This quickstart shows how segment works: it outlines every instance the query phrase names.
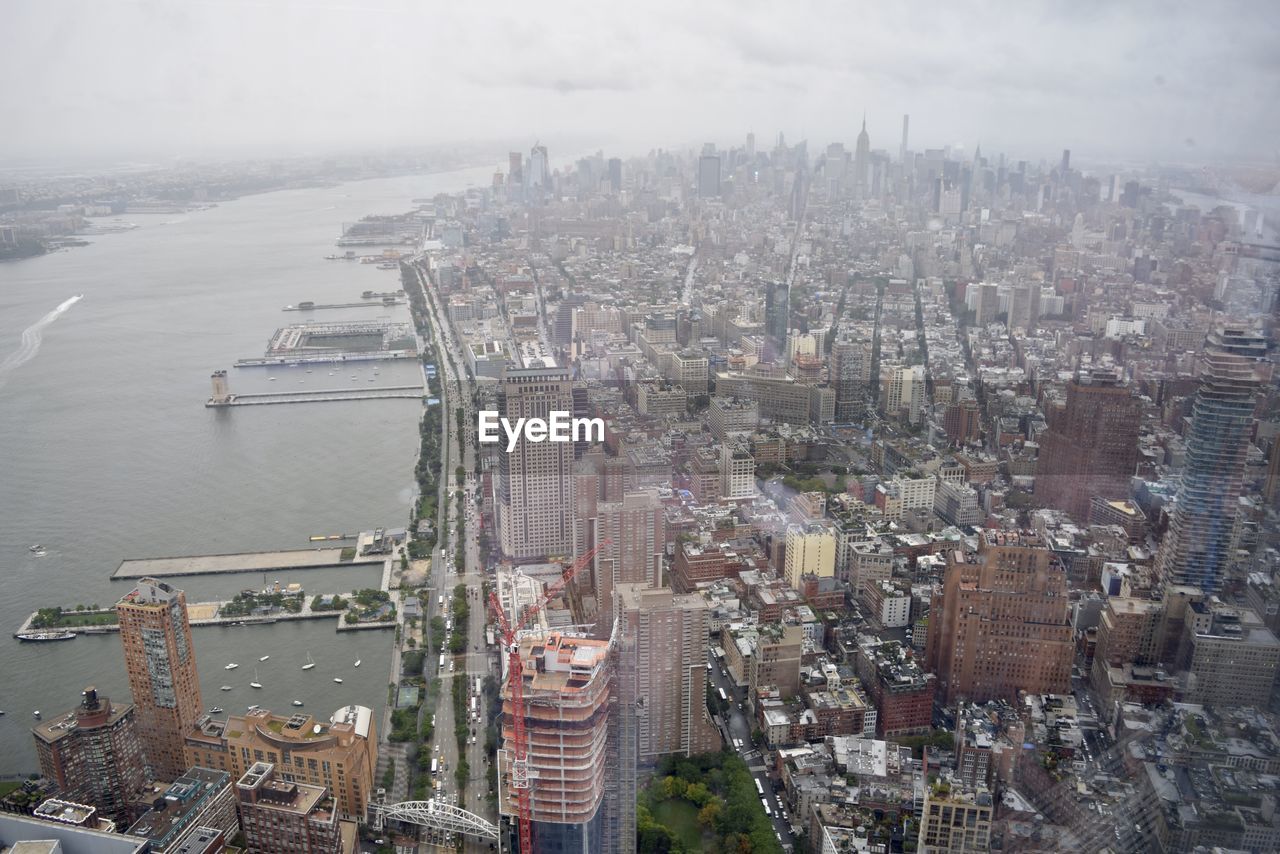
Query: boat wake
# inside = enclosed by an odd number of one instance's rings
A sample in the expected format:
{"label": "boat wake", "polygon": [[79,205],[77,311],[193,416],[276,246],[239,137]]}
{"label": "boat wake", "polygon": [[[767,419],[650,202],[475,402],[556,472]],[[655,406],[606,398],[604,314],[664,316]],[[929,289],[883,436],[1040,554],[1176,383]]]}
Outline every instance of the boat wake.
{"label": "boat wake", "polygon": [[20,346],[0,362],[0,387],[4,386],[10,374],[36,356],[42,343],[44,330],[84,296],[78,295],[66,300],[22,332]]}

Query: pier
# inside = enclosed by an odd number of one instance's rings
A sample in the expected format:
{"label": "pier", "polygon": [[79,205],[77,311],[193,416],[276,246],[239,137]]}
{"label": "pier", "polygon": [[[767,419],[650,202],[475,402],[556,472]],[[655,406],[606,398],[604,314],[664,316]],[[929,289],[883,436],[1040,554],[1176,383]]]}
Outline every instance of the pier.
{"label": "pier", "polygon": [[146,577],[161,578],[175,576],[252,572],[266,572],[374,565],[388,561],[385,554],[363,555],[357,544],[355,557],[342,560],[343,548],[319,548],[209,555],[131,559],[125,559],[111,576],[112,580],[140,579]]}
{"label": "pier", "polygon": [[294,305],[287,305],[281,310],[286,311],[303,311],[368,307],[388,307],[401,306],[407,303],[402,300],[394,301],[367,301],[331,304],[301,303]]}
{"label": "pier", "polygon": [[317,354],[302,356],[282,356],[258,358],[249,358],[237,360],[233,365],[238,368],[249,367],[297,366],[299,365],[413,359],[419,355],[414,350],[385,350],[383,351]]}
{"label": "pier", "polygon": [[397,399],[421,399],[424,395],[424,390],[420,385],[386,386],[375,388],[355,388],[303,391],[251,393],[241,394],[228,393],[223,398],[211,397],[204,405],[209,408],[217,408],[239,406],[331,402],[356,400]]}

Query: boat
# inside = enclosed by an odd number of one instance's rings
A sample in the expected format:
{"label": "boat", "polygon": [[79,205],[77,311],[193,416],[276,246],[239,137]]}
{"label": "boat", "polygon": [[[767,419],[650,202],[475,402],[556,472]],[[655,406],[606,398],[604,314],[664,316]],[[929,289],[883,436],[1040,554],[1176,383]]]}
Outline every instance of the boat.
{"label": "boat", "polygon": [[296,707],[301,707],[304,705],[303,701],[296,699],[292,701],[292,705]]}
{"label": "boat", "polygon": [[268,377],[269,381],[273,382],[277,380],[276,379],[275,377]]}
{"label": "boat", "polygon": [[255,676],[253,681],[249,683],[251,688],[260,689],[263,687],[259,680],[257,669],[255,667]]}
{"label": "boat", "polygon": [[269,653],[268,655],[261,656],[259,660],[260,662],[264,662],[270,658],[270,657]]}
{"label": "boat", "polygon": [[215,706],[208,709],[208,714],[222,714],[225,710],[219,706]]}
{"label": "boat", "polygon": [[38,719],[41,718],[41,713],[38,709],[33,711],[33,716]]}
{"label": "boat", "polygon": [[308,650],[307,655],[307,663],[303,665],[301,669],[306,670],[311,669],[315,667],[315,663],[313,659],[310,655]]}
{"label": "boat", "polygon": [[353,667],[357,667],[361,666],[362,660],[363,659],[357,659],[354,663]]}
{"label": "boat", "polygon": [[343,679],[339,677],[336,677],[332,680],[336,683],[342,684],[343,680]]}
{"label": "boat", "polygon": [[240,666],[236,663],[232,662],[224,666],[224,670],[232,670],[237,668]]}
{"label": "boat", "polygon": [[40,544],[34,544],[29,547],[29,551],[34,553],[45,550],[44,546]]}
{"label": "boat", "polygon": [[222,691],[228,691],[232,690],[233,686],[228,685],[224,685],[220,687],[221,692]]}
{"label": "boat", "polygon": [[15,636],[21,641],[34,642],[57,641],[75,639],[75,633],[67,630],[45,630],[43,631],[32,631],[17,633]]}
{"label": "boat", "polygon": [[255,704],[247,706],[247,712],[252,713],[258,711],[261,707]]}

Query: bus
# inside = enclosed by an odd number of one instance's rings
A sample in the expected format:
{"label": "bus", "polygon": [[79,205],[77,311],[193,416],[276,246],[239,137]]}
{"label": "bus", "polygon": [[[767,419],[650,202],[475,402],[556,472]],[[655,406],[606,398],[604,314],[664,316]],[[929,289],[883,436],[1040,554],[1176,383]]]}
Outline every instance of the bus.
{"label": "bus", "polygon": [[438,596],[438,607],[443,608],[444,604],[444,598],[443,594]]}
{"label": "bus", "polygon": [[482,693],[482,677],[476,675],[475,680],[475,693],[478,695]]}
{"label": "bus", "polygon": [[470,699],[470,712],[474,715],[477,710],[477,698],[474,694]]}
{"label": "bus", "polygon": [[724,702],[728,703],[727,694],[723,688],[718,688],[720,699]]}
{"label": "bus", "polygon": [[759,795],[763,799],[764,793],[763,786],[758,778],[753,778]]}
{"label": "bus", "polygon": [[772,817],[772,811],[767,801],[762,796],[761,802],[764,808],[766,815]]}
{"label": "bus", "polygon": [[438,770],[438,764],[439,760],[433,757],[431,767],[431,773],[433,776],[437,774]]}
{"label": "bus", "polygon": [[441,653],[439,657],[439,664],[438,666],[440,670],[443,670],[445,663],[445,654]]}

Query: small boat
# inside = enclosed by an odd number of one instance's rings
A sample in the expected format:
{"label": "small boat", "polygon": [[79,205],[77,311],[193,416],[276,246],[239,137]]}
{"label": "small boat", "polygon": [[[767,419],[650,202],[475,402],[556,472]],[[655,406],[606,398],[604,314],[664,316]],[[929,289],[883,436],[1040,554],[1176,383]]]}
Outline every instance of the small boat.
{"label": "small boat", "polygon": [[292,705],[296,707],[301,707],[304,705],[303,701],[296,699],[292,701]]}
{"label": "small boat", "polygon": [[309,374],[313,372],[312,369],[307,369],[305,373]]}
{"label": "small boat", "polygon": [[342,684],[343,680],[343,679],[339,677],[336,677],[332,680],[336,683]]}
{"label": "small boat", "polygon": [[362,662],[362,659],[357,659],[354,663],[353,667],[360,667]]}
{"label": "small boat", "polygon": [[274,377],[269,377],[268,380],[272,382],[276,381],[276,378]]}
{"label": "small boat", "polygon": [[207,710],[209,714],[221,714],[225,711],[222,707],[218,706],[214,706]]}
{"label": "small boat", "polygon": [[264,662],[270,658],[270,654],[262,656],[259,660],[260,662]]}
{"label": "small boat", "polygon": [[247,706],[247,712],[252,713],[258,711],[261,707],[255,704]]}
{"label": "small boat", "polygon": [[38,719],[41,718],[41,713],[38,709],[33,711],[33,716]]}
{"label": "small boat", "polygon": [[228,691],[232,690],[233,686],[228,685],[224,685],[220,687],[221,692],[222,691]]}
{"label": "small boat", "polygon": [[255,667],[255,676],[253,681],[249,683],[251,688],[260,689],[263,687],[259,680],[257,669]]}
{"label": "small boat", "polygon": [[40,544],[34,544],[29,547],[29,551],[34,553],[46,550],[44,546]]}
{"label": "small boat", "polygon": [[307,651],[307,663],[303,665],[301,669],[306,670],[311,669],[315,667],[315,662]]}
{"label": "small boat", "polygon": [[2,716],[6,713],[5,712],[4,710],[0,710],[0,716]]}
{"label": "small boat", "polygon": [[232,670],[238,668],[239,664],[232,662],[224,666],[224,670]]}

